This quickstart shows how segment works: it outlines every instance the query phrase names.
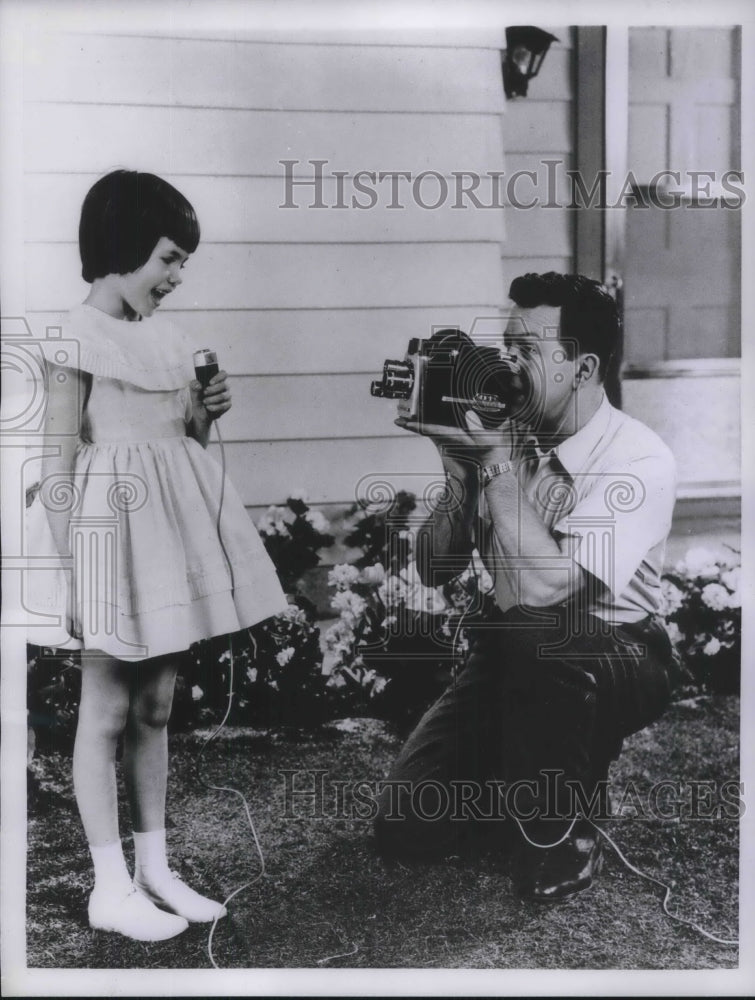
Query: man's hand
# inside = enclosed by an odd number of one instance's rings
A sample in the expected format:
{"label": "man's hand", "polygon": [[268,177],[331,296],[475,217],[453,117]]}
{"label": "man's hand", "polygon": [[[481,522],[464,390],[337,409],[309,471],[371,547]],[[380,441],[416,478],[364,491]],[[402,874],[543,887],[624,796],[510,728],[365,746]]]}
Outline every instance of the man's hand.
{"label": "man's hand", "polygon": [[231,395],[227,383],[227,375],[226,371],[219,371],[210,381],[206,389],[202,389],[201,383],[194,381],[190,385],[195,414],[199,416],[200,420],[212,421],[220,417],[231,408]]}
{"label": "man's hand", "polygon": [[480,467],[499,462],[511,461],[515,438],[513,424],[507,420],[499,428],[489,429],[484,428],[478,415],[471,410],[465,414],[467,428],[459,428],[436,424],[429,424],[401,417],[394,420],[397,426],[430,438],[439,450],[445,465],[448,459],[453,459]]}

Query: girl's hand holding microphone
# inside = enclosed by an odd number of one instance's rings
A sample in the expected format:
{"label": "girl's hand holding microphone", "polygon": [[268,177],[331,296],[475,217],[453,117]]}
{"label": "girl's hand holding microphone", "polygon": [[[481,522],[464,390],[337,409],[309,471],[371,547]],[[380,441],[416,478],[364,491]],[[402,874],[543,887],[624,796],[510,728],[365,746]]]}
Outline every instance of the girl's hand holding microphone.
{"label": "girl's hand holding microphone", "polygon": [[230,391],[227,381],[228,377],[226,371],[220,371],[211,378],[205,389],[198,379],[190,383],[190,387],[195,415],[210,422],[220,417],[230,409],[232,404]]}
{"label": "girl's hand holding microphone", "polygon": [[211,424],[231,408],[231,397],[227,382],[227,372],[219,370],[216,352],[206,349],[196,351],[193,358],[196,378],[189,385],[192,404],[192,417],[190,433],[203,447],[207,448]]}

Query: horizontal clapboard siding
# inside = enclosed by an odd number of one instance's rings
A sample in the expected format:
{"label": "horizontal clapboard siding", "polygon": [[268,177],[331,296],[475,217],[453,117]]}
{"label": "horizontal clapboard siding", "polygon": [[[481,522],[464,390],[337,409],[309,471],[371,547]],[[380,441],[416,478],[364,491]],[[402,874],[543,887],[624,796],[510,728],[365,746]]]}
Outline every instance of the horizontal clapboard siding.
{"label": "horizontal clapboard siding", "polygon": [[[110,37],[66,35],[39,38],[37,45],[27,51],[25,90],[28,101],[52,99],[61,103],[90,103],[94,81],[98,81],[96,103],[280,110],[386,112],[500,112],[500,58],[496,50],[440,48],[429,55],[424,49],[357,45],[331,47],[272,44],[178,40],[169,45],[168,59],[164,38],[121,38],[116,49]],[[37,70],[53,61],[63,61],[69,69],[52,96]]]}
{"label": "horizontal clapboard siding", "polygon": [[230,379],[230,388],[233,395],[233,407],[223,421],[223,436],[226,441],[262,440],[358,438],[383,436],[405,438],[405,432],[392,424],[396,411],[396,402],[371,397],[369,390],[371,379],[380,372],[367,370],[363,373],[310,375],[254,376],[238,377]]}
{"label": "horizontal clapboard siding", "polygon": [[30,103],[26,108],[24,138],[29,171],[50,172],[52,161],[59,171],[91,172],[94,163],[104,171],[125,165],[158,173],[283,176],[282,160],[298,160],[298,174],[308,178],[312,175],[311,159],[327,161],[329,171],[408,171],[415,175],[430,169],[445,175],[457,171],[484,172],[502,161],[502,135],[498,115],[360,113],[348,114],[296,111],[287,112],[194,108]]}
{"label": "horizontal clapboard siding", "polygon": [[[496,316],[499,312],[490,306],[458,306],[423,308],[325,309],[235,310],[166,312],[188,335],[196,348],[212,345],[216,349],[225,368],[234,375],[346,373],[372,371],[378,376],[384,358],[403,358],[410,337],[429,337],[435,328],[452,327],[467,331],[475,324]],[[29,313],[28,319],[35,336],[44,336],[46,328],[61,325],[64,316],[55,312]]]}
{"label": "horizontal clapboard siding", "polygon": [[572,107],[568,98],[550,101],[526,102],[506,117],[506,142],[507,152],[530,155],[534,154],[547,155],[555,151],[565,151],[571,148],[572,138]]}
{"label": "horizontal clapboard siding", "polygon": [[[462,52],[466,49],[503,51],[506,46],[505,28],[493,19],[465,17],[462,24],[457,17],[451,26],[440,17],[434,27],[428,27],[426,14],[420,11],[414,17],[410,8],[403,10],[392,25],[378,26],[369,15],[360,26],[349,25],[334,12],[329,17],[327,12],[309,4],[309,9],[316,13],[309,22],[283,14],[283,24],[261,8],[255,24],[253,7],[238,8],[241,15],[233,24],[233,12],[227,9],[219,12],[216,5],[208,5],[184,11],[182,19],[168,23],[155,18],[150,7],[123,6],[121,12],[114,8],[108,11],[107,24],[100,24],[97,32],[105,37],[117,37],[120,43],[126,38],[156,39],[163,43],[202,41],[206,43],[233,42],[240,46],[261,45],[326,48],[329,59],[342,47],[356,47],[366,50],[388,47],[404,51],[413,49]],[[56,8],[48,10],[45,27],[27,39],[27,51],[39,51],[45,34],[62,38],[69,35],[81,40],[90,36],[78,33],[64,9],[61,21],[55,18]],[[571,44],[565,28],[542,25],[543,30],[558,36],[561,44],[550,50],[549,61],[559,46]],[[96,27],[90,22],[88,32]]]}
{"label": "horizontal clapboard siding", "polygon": [[[571,43],[566,29],[549,29],[559,37],[526,102],[504,101],[500,65],[505,42],[501,28],[460,31],[226,31],[220,23],[178,39],[152,26],[140,37],[135,20],[130,34],[58,34],[28,37],[25,46],[25,181],[27,308],[34,330],[40,331],[85,294],[75,241],[81,200],[99,175],[120,166],[158,172],[184,192],[198,210],[204,238],[184,273],[185,282],[162,307],[186,330],[193,345],[215,347],[231,377],[234,406],[222,422],[229,469],[247,507],[255,513],[300,487],[327,510],[354,500],[359,484],[374,475],[416,492],[440,470],[434,446],[394,427],[395,404],[368,395],[386,357],[403,357],[408,340],[446,325],[473,330],[475,321],[494,320],[505,310],[507,281],[522,270],[549,270],[569,263],[572,221],[566,211],[521,212],[507,202],[504,175],[497,192],[489,174],[532,168],[546,154],[571,155]],[[351,206],[370,200],[353,186],[357,172],[410,172],[396,183],[400,208],[389,208],[392,181],[366,178],[378,202],[368,210]],[[318,194],[326,208],[314,208],[313,159],[326,161]],[[412,196],[412,183],[422,171],[434,172],[413,189],[434,209],[423,208]],[[284,160],[294,160],[294,186],[286,191]],[[341,171],[346,209],[340,209],[335,171]],[[466,193],[472,174],[480,175],[476,201]]]}
{"label": "horizontal clapboard siding", "polygon": [[[320,46],[231,41],[208,48],[206,41],[180,39],[171,44],[171,60],[164,60],[165,38],[125,37],[114,54],[110,37],[59,35],[37,37],[26,51],[24,88],[27,100],[54,100],[59,103],[92,101],[92,80],[98,80],[97,103],[220,107],[347,111],[355,108],[382,112],[416,110],[446,113],[456,111],[500,112],[500,49],[489,39],[490,48],[436,47],[429,65],[424,48],[365,44],[365,37],[356,45],[330,46],[326,65]],[[559,30],[562,43],[548,53],[548,71],[533,84],[527,102],[564,99],[571,87],[569,52],[562,44],[567,31]],[[39,70],[54,60],[71,67],[51,98]],[[386,73],[404,85],[390,90],[385,87]]]}
{"label": "horizontal clapboard siding", "polygon": [[[257,507],[284,500],[291,490],[303,488],[312,504],[331,502],[350,504],[365,493],[368,484],[379,482],[389,483],[395,487],[421,493],[427,483],[437,482],[442,470],[436,449],[429,441],[404,432],[404,440],[389,438],[360,438],[312,442],[307,440],[257,441],[226,445],[227,468],[247,507]],[[214,452],[218,454],[217,445],[210,445]]]}
{"label": "horizontal clapboard siding", "polygon": [[[396,199],[392,199],[390,179],[370,185],[382,199],[370,210],[354,209],[352,199],[367,205],[370,199],[354,188],[352,179],[342,181],[340,193],[335,179],[326,175],[320,188],[293,188],[287,201],[297,207],[284,208],[288,195],[283,172],[277,177],[212,177],[164,175],[194,204],[202,229],[202,244],[232,242],[296,243],[302,241],[341,243],[357,242],[490,241],[500,244],[504,237],[504,218],[510,215],[496,206],[502,203],[493,178],[483,178],[475,193],[478,200],[490,208],[477,211],[470,195],[465,193],[470,181],[464,176],[439,179],[428,176],[416,185],[420,201],[427,206],[440,202],[438,208],[423,208],[412,196],[413,181],[400,180]],[[67,242],[77,233],[80,207],[86,192],[97,179],[97,174],[37,174],[26,177],[27,237],[30,241]],[[317,192],[322,208],[309,209]],[[524,182],[520,186],[522,193],[529,190]],[[400,207],[388,208],[393,200]]]}
{"label": "horizontal clapboard siding", "polygon": [[[500,249],[497,244],[391,244],[325,245],[315,243],[287,245],[212,245],[201,247],[185,270],[185,283],[172,293],[173,308],[241,309],[250,308],[282,309],[296,307],[311,309],[370,306],[455,305],[461,298],[492,305],[501,297],[497,267]],[[80,268],[77,251],[73,245],[28,244],[27,251],[29,266],[27,297],[29,310],[51,310],[60,309],[86,289],[79,276]],[[40,274],[47,276],[44,282],[37,280]]]}
{"label": "horizontal clapboard siding", "polygon": [[[512,100],[507,103],[505,150],[508,184],[504,184],[506,239],[502,246],[502,285],[505,296],[514,277],[529,272],[543,273],[548,271],[569,272],[573,270],[575,212],[567,208],[572,198],[566,171],[573,167],[574,150],[573,127],[574,102],[572,60],[572,29],[564,27],[550,29],[560,40],[551,47],[538,77],[530,82],[526,100]],[[525,170],[535,176],[524,176]]]}

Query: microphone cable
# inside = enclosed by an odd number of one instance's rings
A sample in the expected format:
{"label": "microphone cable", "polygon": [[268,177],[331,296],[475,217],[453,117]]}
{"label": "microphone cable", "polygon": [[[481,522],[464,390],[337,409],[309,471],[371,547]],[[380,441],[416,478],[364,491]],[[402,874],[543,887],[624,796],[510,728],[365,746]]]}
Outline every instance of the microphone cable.
{"label": "microphone cable", "polygon": [[605,839],[628,870],[648,881],[663,888],[665,892],[662,904],[662,909],[669,918],[692,928],[707,938],[718,944],[730,946],[739,944],[739,939],[723,938],[713,934],[691,920],[671,912],[667,907],[673,891],[670,886],[659,879],[644,872],[628,861],[613,839],[601,828],[595,824],[592,820],[588,820],[593,828]]}
{"label": "microphone cable", "polygon": [[[229,663],[227,699],[224,714],[220,722],[203,743],[196,755],[194,762],[195,773],[200,784],[208,790],[228,793],[240,799],[260,862],[260,870],[256,876],[233,891],[225,898],[222,905],[225,909],[230,901],[242,892],[257,883],[266,873],[265,858],[248,802],[241,791],[229,786],[213,784],[207,781],[201,773],[199,765],[202,757],[209,744],[214,741],[224,728],[232,710],[234,691],[234,657],[232,636],[228,635]],[[235,593],[235,578],[232,564],[222,536],[221,519],[225,494],[226,466],[226,456],[223,438],[217,420],[213,421],[220,449],[221,484],[216,521],[217,537],[229,571],[231,584],[231,598]],[[207,944],[208,956],[213,968],[220,971],[220,966],[216,963],[213,951],[213,940],[218,921],[223,918],[219,915],[214,918],[209,932]],[[252,633],[248,632],[253,645],[255,660],[257,655],[257,644]]]}

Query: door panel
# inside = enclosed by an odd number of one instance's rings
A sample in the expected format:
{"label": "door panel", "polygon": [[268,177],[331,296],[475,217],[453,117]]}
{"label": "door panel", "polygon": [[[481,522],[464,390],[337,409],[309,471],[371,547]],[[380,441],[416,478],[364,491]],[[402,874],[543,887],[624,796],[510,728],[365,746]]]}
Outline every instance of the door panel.
{"label": "door panel", "polygon": [[[629,132],[628,167],[638,183],[638,197],[647,202],[654,176],[665,169],[681,172],[682,185],[667,181],[666,199],[673,191],[686,189],[688,194],[671,209],[640,205],[627,210],[625,273],[625,360],[630,367],[678,359],[736,357],[740,354],[739,282],[740,278],[740,213],[717,204],[710,208],[711,195],[718,194],[721,175],[738,167],[738,33],[736,28],[640,28],[629,32]],[[704,199],[695,199],[689,171],[714,172],[715,179],[701,178],[697,188]]]}

